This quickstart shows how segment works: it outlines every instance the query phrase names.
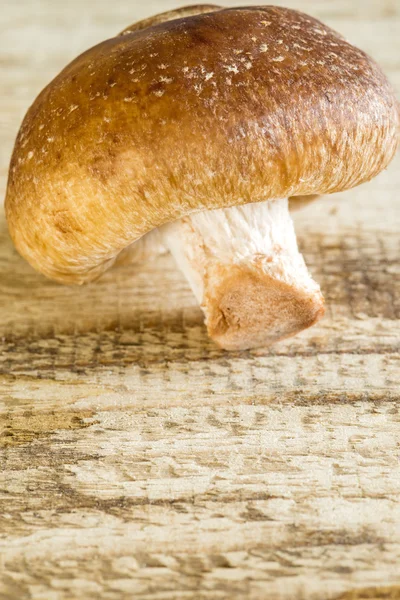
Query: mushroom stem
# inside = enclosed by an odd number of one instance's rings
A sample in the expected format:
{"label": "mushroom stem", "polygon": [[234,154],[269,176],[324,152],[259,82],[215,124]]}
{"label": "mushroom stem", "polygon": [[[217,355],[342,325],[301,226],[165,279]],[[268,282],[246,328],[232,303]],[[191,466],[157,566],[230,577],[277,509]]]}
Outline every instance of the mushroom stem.
{"label": "mushroom stem", "polygon": [[279,340],[293,335],[315,323],[324,314],[324,301],[318,285],[312,278],[298,249],[294,227],[289,211],[287,198],[235,207],[200,212],[163,226],[159,229],[164,243],[170,250],[187,279],[204,312],[209,335],[221,347],[228,350],[238,350],[270,345]]}

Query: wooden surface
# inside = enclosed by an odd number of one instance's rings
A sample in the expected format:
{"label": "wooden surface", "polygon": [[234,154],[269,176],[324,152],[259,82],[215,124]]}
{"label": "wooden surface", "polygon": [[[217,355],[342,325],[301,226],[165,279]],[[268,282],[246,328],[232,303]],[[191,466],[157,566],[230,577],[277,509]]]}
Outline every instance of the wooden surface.
{"label": "wooden surface", "polygon": [[[399,416],[400,344],[400,161],[398,157],[387,172],[366,186],[316,203],[295,216],[300,243],[310,268],[324,290],[328,307],[326,318],[314,328],[267,351],[227,354],[218,350],[206,337],[201,315],[186,284],[168,256],[138,267],[119,268],[105,275],[99,282],[82,289],[59,287],[36,274],[14,251],[0,216],[0,599],[69,600],[73,599],[214,600],[265,599],[271,600],[400,599],[400,420]],[[2,0],[0,19],[0,193],[4,195],[8,160],[19,123],[31,100],[57,71],[80,51],[146,15],[178,5],[168,1],[83,0]],[[400,91],[400,3],[396,0],[294,0],[285,3],[320,17],[375,56]]]}

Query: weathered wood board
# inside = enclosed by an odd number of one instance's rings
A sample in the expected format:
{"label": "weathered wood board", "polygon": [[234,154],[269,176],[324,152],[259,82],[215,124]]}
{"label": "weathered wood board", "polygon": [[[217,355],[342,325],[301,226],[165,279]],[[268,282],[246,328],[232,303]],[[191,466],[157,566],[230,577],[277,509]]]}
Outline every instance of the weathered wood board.
{"label": "weathered wood board", "polygon": [[[0,599],[70,600],[76,598],[166,600],[299,599],[400,599],[400,202],[400,161],[398,157],[387,171],[367,186],[317,202],[295,216],[301,248],[327,299],[327,315],[318,326],[268,350],[228,354],[217,349],[206,337],[201,315],[186,284],[168,255],[142,265],[114,269],[95,284],[79,289],[59,286],[36,274],[13,250],[2,214],[0,230]],[[179,5],[169,1],[81,0],[2,0],[0,15],[0,65],[2,85],[0,100],[0,195],[4,196],[8,161],[19,122],[32,99],[56,72],[79,52],[141,17]],[[400,3],[396,0],[294,0],[284,3],[318,16],[376,57],[400,92]]]}

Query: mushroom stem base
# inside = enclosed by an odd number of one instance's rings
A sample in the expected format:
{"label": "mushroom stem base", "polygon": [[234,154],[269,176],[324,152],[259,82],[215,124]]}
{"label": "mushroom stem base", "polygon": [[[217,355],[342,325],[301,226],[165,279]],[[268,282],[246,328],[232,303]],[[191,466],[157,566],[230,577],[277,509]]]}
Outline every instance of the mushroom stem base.
{"label": "mushroom stem base", "polygon": [[209,335],[218,345],[227,350],[237,350],[266,347],[278,341],[292,336],[314,324],[324,313],[323,297],[321,293],[311,293],[286,283],[256,267],[233,267],[221,276],[221,285],[213,291],[212,298],[205,299],[203,309],[206,315],[206,322]]}

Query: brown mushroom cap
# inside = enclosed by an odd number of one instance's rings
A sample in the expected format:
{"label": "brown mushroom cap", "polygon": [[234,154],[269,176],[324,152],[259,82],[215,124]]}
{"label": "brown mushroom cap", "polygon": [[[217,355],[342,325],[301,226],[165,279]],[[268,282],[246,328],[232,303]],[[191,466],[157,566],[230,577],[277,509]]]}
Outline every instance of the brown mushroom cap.
{"label": "brown mushroom cap", "polygon": [[275,7],[258,7],[217,10],[168,21],[110,39],[85,52],[62,71],[41,93],[27,114],[19,133],[11,162],[6,207],[10,232],[18,250],[35,268],[51,278],[67,283],[82,283],[93,279],[112,264],[119,253],[148,231],[192,212],[296,195],[324,194],[348,189],[374,177],[390,163],[398,144],[399,111],[393,90],[379,67],[365,54],[318,21],[296,11]]}

